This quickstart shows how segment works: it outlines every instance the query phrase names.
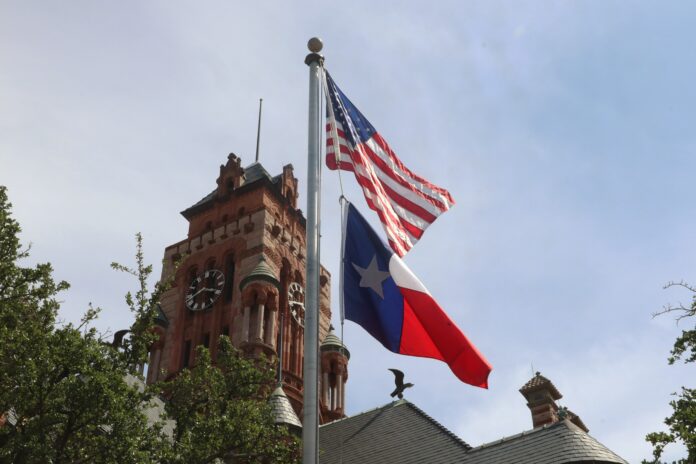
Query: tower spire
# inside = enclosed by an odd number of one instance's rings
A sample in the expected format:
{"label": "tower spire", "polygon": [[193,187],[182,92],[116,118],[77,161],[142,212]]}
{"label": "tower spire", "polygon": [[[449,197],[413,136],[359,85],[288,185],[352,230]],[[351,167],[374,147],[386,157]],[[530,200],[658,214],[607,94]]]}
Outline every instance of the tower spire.
{"label": "tower spire", "polygon": [[256,150],[255,161],[258,162],[259,160],[259,156],[260,134],[261,124],[262,104],[263,100],[261,97],[259,100],[259,109],[258,116],[257,133]]}

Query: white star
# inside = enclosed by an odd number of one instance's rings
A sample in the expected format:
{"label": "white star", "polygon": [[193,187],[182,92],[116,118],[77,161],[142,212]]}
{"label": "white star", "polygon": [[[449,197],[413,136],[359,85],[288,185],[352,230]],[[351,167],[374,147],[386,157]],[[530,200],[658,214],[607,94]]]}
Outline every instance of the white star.
{"label": "white star", "polygon": [[382,282],[391,276],[389,272],[379,270],[375,254],[367,268],[363,268],[353,263],[352,264],[361,277],[360,286],[372,289],[375,292],[384,300]]}

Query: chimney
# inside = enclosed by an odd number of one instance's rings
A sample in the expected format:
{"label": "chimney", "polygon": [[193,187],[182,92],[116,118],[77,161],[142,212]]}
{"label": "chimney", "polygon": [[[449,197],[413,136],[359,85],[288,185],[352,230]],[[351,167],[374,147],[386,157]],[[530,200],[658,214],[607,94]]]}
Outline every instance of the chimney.
{"label": "chimney", "polygon": [[540,372],[536,372],[535,376],[524,385],[519,391],[525,398],[532,415],[533,427],[535,428],[556,423],[564,420],[568,420],[587,433],[589,430],[578,415],[569,410],[565,407],[559,407],[555,402],[563,397],[552,382],[540,374]]}
{"label": "chimney", "polygon": [[533,427],[535,428],[555,423],[559,421],[559,417],[558,412],[559,408],[555,401],[563,397],[552,382],[540,374],[540,372],[536,372],[536,375],[523,386],[519,391],[525,398],[532,415]]}

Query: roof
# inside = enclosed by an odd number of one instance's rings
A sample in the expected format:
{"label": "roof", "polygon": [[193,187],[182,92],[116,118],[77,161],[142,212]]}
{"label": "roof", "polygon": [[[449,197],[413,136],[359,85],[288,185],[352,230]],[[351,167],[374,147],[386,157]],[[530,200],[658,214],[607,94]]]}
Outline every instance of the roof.
{"label": "roof", "polygon": [[292,426],[300,428],[303,426],[291,405],[289,400],[283,390],[282,386],[278,386],[269,398],[269,403],[271,407],[274,423]]}
{"label": "roof", "polygon": [[162,309],[161,305],[157,303],[157,313],[155,316],[154,320],[155,324],[164,328],[167,328],[169,325],[169,321]]}
{"label": "roof", "polygon": [[[280,180],[281,176],[279,175],[272,177],[259,162],[255,162],[244,168],[244,172],[242,185],[240,187],[251,184],[261,179],[265,179],[273,184],[277,184]],[[215,189],[193,205],[181,212],[186,218],[189,214],[210,203],[216,198],[217,189]]]}
{"label": "roof", "polygon": [[384,464],[397,463],[403,464],[414,463],[444,464],[465,462],[466,453],[470,446],[407,400],[399,400],[379,408],[321,426],[319,434],[320,446],[320,463],[325,464],[342,463],[346,464],[355,463],[365,464],[376,463]]}
{"label": "roof", "polygon": [[531,379],[523,386],[519,390],[523,395],[527,396],[528,393],[538,390],[544,389],[548,389],[552,396],[555,401],[563,397],[561,394],[552,382],[548,379],[540,374],[540,372],[536,372],[535,376]]}
{"label": "roof", "polygon": [[275,183],[281,178],[278,176],[272,177],[264,167],[258,162],[255,162],[244,168],[244,184],[249,184],[254,182],[260,179],[265,178]]}
{"label": "roof", "polygon": [[277,288],[281,287],[273,271],[267,263],[264,255],[261,255],[258,263],[254,269],[245,277],[241,280],[239,285],[241,290],[242,290],[249,284],[255,281],[264,281],[272,284]]}
{"label": "roof", "polygon": [[470,451],[461,464],[557,464],[583,462],[610,463],[616,463],[627,464],[627,462],[600,443],[569,420],[564,420],[554,424],[541,427],[477,447]]}
{"label": "roof", "polygon": [[321,344],[320,347],[321,352],[328,352],[335,351],[341,353],[350,359],[350,353],[345,345],[335,334],[333,330],[333,326],[331,326],[329,332]]}

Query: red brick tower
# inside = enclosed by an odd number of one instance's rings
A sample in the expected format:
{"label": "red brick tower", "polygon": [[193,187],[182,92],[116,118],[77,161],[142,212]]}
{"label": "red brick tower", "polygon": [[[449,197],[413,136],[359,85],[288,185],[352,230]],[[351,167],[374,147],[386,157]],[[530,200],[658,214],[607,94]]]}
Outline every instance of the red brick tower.
{"label": "red brick tower", "polygon": [[348,361],[350,357],[350,353],[343,343],[333,332],[333,326],[330,331],[321,344],[320,349],[321,356],[320,363],[320,404],[321,416],[325,423],[345,417],[345,387],[348,377]]}
{"label": "red brick tower", "polygon": [[[230,153],[227,163],[221,166],[216,189],[201,200],[181,213],[189,222],[188,238],[165,248],[162,280],[174,273],[174,263],[183,256],[184,260],[174,276],[173,286],[163,296],[159,321],[160,340],[152,348],[147,379],[149,383],[173,375],[195,362],[195,347],[202,344],[209,347],[214,360],[217,353],[216,341],[221,334],[230,336],[232,343],[252,357],[263,353],[274,358],[282,351],[283,388],[298,416],[302,417],[304,323],[305,241],[305,218],[297,207],[298,185],[291,165],[285,165],[282,174],[271,177],[259,162],[242,169],[239,157]],[[320,281],[320,295],[319,340],[324,340],[330,329],[330,275],[322,266]]]}

